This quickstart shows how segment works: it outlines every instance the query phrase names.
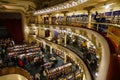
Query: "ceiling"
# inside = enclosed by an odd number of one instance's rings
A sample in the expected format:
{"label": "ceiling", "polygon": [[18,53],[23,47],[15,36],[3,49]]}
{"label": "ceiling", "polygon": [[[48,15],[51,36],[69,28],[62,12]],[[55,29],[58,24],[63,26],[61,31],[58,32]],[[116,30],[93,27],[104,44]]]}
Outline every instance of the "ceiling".
{"label": "ceiling", "polygon": [[[0,0],[0,11],[7,9],[7,10],[10,9],[17,9],[18,10],[19,9],[25,12],[29,10],[30,11],[34,10],[34,11],[49,7],[59,4],[64,2],[71,1],[69,0]],[[61,10],[64,11],[72,11],[83,10],[87,8],[87,7],[94,6],[95,11],[96,9],[97,8],[100,6],[103,6],[104,4],[113,3],[114,1],[115,5],[120,6],[120,0],[89,0],[83,4],[81,4],[77,6],[67,9]],[[81,1],[79,0],[74,0],[77,1]],[[60,9],[59,11],[61,11]]]}
{"label": "ceiling", "polygon": [[[67,9],[67,11],[73,11],[84,10],[88,10],[86,9],[91,8],[95,10],[99,10],[102,6],[104,6],[108,4],[115,3],[112,5],[113,7],[116,6],[120,7],[120,0],[89,0],[83,4],[81,4],[77,6]],[[65,11],[66,11],[66,10],[65,9]]]}
{"label": "ceiling", "polygon": [[6,8],[10,8],[11,9],[13,7],[17,7],[22,8],[26,10],[30,8],[37,10],[44,8],[46,8],[57,4],[62,3],[66,1],[69,1],[67,0],[0,0],[0,8],[3,8],[3,6]]}

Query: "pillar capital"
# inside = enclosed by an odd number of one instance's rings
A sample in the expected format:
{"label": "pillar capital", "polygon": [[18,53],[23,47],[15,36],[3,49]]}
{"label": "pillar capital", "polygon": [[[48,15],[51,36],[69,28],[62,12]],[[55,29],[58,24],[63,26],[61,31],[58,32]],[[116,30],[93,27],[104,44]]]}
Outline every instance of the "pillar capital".
{"label": "pillar capital", "polygon": [[52,14],[50,13],[46,14],[50,17]]}
{"label": "pillar capital", "polygon": [[62,14],[66,15],[66,13],[70,12],[68,11],[63,11],[60,13],[64,13]]}
{"label": "pillar capital", "polygon": [[48,14],[47,14],[49,18],[48,20],[50,25],[52,22],[52,18],[51,20],[52,14],[50,13]]}
{"label": "pillar capital", "polygon": [[68,11],[63,11],[60,13],[63,13],[64,15],[63,25],[66,25],[67,16],[66,13],[68,13]]}
{"label": "pillar capital", "polygon": [[83,7],[85,8],[83,9],[88,11],[88,13],[94,8],[96,8],[94,6],[90,6],[88,7]]}
{"label": "pillar capital", "polygon": [[91,15],[92,17],[91,11],[94,7],[95,6],[91,6],[87,7],[84,7],[84,10],[87,10],[88,14],[88,23],[87,27],[90,28],[91,28]]}

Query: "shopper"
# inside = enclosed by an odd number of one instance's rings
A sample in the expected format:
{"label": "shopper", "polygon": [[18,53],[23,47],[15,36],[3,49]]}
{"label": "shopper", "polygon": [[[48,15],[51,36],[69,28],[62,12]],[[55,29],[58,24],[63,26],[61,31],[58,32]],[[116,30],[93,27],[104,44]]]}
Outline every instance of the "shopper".
{"label": "shopper", "polygon": [[82,52],[85,53],[87,52],[87,41],[85,39],[82,43]]}
{"label": "shopper", "polygon": [[15,66],[17,66],[18,59],[16,55],[11,59],[13,59],[14,65]]}
{"label": "shopper", "polygon": [[40,75],[41,74],[37,73],[35,75],[35,80],[40,80]]}
{"label": "shopper", "polygon": [[18,60],[18,64],[20,67],[24,67],[24,63],[23,63],[22,59],[19,58]]}
{"label": "shopper", "polygon": [[[101,23],[106,23],[106,19],[104,13],[100,13],[99,16],[97,10],[96,13],[94,17],[94,21],[95,19],[96,23],[100,23],[98,26],[98,31],[102,32],[108,27],[104,24]],[[96,25],[95,23],[94,28],[97,29],[97,24]]]}
{"label": "shopper", "polygon": [[23,56],[23,62],[26,66],[27,62],[26,56]]}
{"label": "shopper", "polygon": [[11,41],[12,46],[16,45],[15,44],[14,40],[12,38]]}
{"label": "shopper", "polygon": [[10,57],[6,56],[5,60],[4,61],[4,65],[7,66],[8,66],[8,64],[10,61]]}
{"label": "shopper", "polygon": [[31,56],[29,55],[28,54],[27,59],[29,64],[31,64],[32,60]]}

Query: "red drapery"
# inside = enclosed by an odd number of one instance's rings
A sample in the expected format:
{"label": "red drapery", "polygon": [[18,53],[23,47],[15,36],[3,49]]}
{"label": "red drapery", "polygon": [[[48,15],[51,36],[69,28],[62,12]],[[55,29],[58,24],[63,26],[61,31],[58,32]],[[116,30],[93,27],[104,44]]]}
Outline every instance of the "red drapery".
{"label": "red drapery", "polygon": [[21,43],[23,41],[23,37],[22,26],[22,20],[20,19],[3,19],[2,22],[3,26],[5,26],[8,30],[10,32],[11,36],[16,43]]}

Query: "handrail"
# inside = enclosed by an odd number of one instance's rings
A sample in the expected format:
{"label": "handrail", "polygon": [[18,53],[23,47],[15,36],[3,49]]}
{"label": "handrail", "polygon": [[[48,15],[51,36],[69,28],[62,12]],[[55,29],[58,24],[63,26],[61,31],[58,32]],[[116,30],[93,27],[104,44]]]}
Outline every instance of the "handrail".
{"label": "handrail", "polygon": [[[106,80],[107,73],[108,69],[110,56],[110,54],[109,50],[110,52],[108,44],[104,37],[99,34],[98,32],[84,28],[79,27],[67,26],[62,26],[61,24],[59,28],[59,25],[36,25],[39,26],[41,28],[49,28],[47,29],[52,30],[56,29],[57,31],[57,28],[64,30],[65,30],[69,29],[67,28],[81,31],[84,31],[89,35],[85,36],[89,39],[92,39],[91,35],[92,36],[96,37],[97,45],[96,43],[97,48],[101,47],[101,53],[100,51],[101,54],[100,55],[101,59],[99,65],[98,71],[98,75],[95,80]],[[103,69],[105,71],[103,74]],[[74,31],[73,31],[74,33],[76,32]],[[100,46],[99,44],[100,42]]]}
{"label": "handrail", "polygon": [[5,67],[7,68],[0,69],[0,76],[3,76],[9,74],[18,74],[22,75],[28,79],[29,80],[33,80],[32,75],[31,77],[30,73],[23,69],[19,67]]}
{"label": "handrail", "polygon": [[[88,24],[89,23],[94,24],[98,24],[109,25],[114,26],[120,28],[120,25],[111,23],[106,23],[94,22],[79,22],[79,24]],[[40,23],[41,25],[51,25],[62,26],[60,25],[65,26],[73,26],[70,24],[65,25],[61,24],[44,24]],[[73,23],[76,24],[78,23]],[[33,22],[32,24],[34,24]],[[77,26],[79,26],[78,24]],[[87,26],[86,25],[86,27],[87,27]],[[38,23],[38,24],[39,24],[39,23]]]}
{"label": "handrail", "polygon": [[99,26],[98,25],[106,25],[106,27],[108,27],[107,31],[105,28],[107,34],[106,37],[110,38],[113,42],[114,40],[114,44],[115,46],[113,47],[116,47],[116,55],[120,55],[120,52],[118,50],[120,49],[119,45],[120,47],[120,36],[119,38],[120,34],[120,25],[116,24],[106,23],[91,23],[94,24],[92,25],[97,24],[97,29],[98,32],[98,28]]}
{"label": "handrail", "polygon": [[29,80],[27,78],[19,74],[9,74],[1,76],[0,75],[0,80]]}
{"label": "handrail", "polygon": [[104,23],[96,22],[98,23],[94,22],[83,22],[79,24],[87,23],[88,25],[88,23],[95,24],[100,24],[113,26],[120,28],[120,25],[116,24],[108,23]]}
{"label": "handrail", "polygon": [[79,63],[77,64],[80,64],[82,68],[84,71],[83,70],[84,74],[85,72],[86,80],[93,80],[93,79],[90,73],[89,72],[88,68],[87,67],[79,56],[72,51],[63,46],[60,45],[49,41],[46,39],[41,38],[37,39],[39,38],[34,38],[35,40],[39,42],[40,40],[40,42],[43,41],[44,41],[48,44],[52,46],[53,45],[60,48],[68,53],[65,54],[71,55],[73,58],[74,59]]}
{"label": "handrail", "polygon": [[[99,29],[99,25],[106,25],[106,27],[108,27],[108,29],[105,29],[106,37],[110,38],[111,40],[113,40],[116,46],[116,53],[117,55],[120,55],[120,52],[118,51],[120,48],[119,47],[120,46],[120,37],[119,36],[120,36],[120,30],[119,30],[120,29],[120,25],[117,24],[113,24],[113,23],[80,22],[78,23],[79,25],[75,26],[75,25],[60,25],[58,24],[58,25],[53,25],[51,24],[51,26],[55,27],[54,26],[59,26],[63,28],[65,28],[70,26],[70,27],[77,27],[77,28],[82,26],[80,26],[80,24],[84,24],[85,26],[88,26],[89,23],[91,26],[89,29],[92,29],[99,32],[98,29]],[[94,29],[94,26],[95,24],[98,25],[96,26],[96,29]],[[45,24],[41,24],[41,25],[45,25]],[[48,23],[47,25],[49,25]],[[114,34],[113,31],[114,31]],[[116,31],[116,33],[115,32]],[[119,32],[117,33],[117,32]],[[118,34],[119,33],[119,35]],[[87,27],[86,28],[87,28]],[[101,33],[101,32],[100,32]],[[117,34],[117,35],[116,35]]]}

